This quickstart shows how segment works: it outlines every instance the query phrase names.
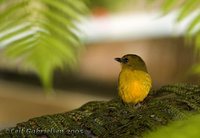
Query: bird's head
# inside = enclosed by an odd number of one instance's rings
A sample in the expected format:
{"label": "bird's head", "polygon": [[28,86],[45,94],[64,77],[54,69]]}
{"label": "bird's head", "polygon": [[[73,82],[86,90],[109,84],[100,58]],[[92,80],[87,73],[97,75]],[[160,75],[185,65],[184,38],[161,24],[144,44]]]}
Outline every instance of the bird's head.
{"label": "bird's head", "polygon": [[134,70],[141,70],[147,72],[147,69],[145,63],[142,58],[137,55],[133,54],[127,54],[120,58],[115,58],[115,60],[121,63],[122,67],[122,69],[129,69],[127,68]]}

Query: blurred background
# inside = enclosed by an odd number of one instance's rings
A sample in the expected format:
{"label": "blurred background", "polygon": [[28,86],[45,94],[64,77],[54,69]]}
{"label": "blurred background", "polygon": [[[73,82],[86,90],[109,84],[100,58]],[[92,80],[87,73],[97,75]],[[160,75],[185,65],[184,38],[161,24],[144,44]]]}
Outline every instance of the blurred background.
{"label": "blurred background", "polygon": [[[0,0],[0,57],[0,129],[14,125],[18,122],[26,121],[31,118],[43,115],[65,112],[79,107],[85,103],[90,101],[101,100],[108,100],[117,97],[117,80],[120,69],[120,65],[114,61],[114,57],[120,57],[126,54],[138,54],[144,59],[146,63],[153,80],[153,89],[157,89],[163,85],[183,82],[199,84],[199,79],[197,74],[199,71],[198,60],[198,45],[200,44],[198,32],[199,26],[199,12],[194,1],[175,0],[175,2],[170,2],[170,0],[129,0],[125,1],[121,0],[94,0],[96,1],[88,0],[83,1],[77,0],[61,0],[56,2],[44,0],[27,1],[23,0]],[[189,10],[184,14],[184,8]],[[185,6],[189,4],[192,8]]]}

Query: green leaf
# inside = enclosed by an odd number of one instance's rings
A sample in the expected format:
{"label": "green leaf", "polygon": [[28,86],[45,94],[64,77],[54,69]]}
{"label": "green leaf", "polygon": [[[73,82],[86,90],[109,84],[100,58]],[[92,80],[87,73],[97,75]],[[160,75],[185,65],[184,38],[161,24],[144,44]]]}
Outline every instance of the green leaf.
{"label": "green leaf", "polygon": [[164,3],[164,5],[163,3],[161,8],[164,13],[164,14],[169,12],[175,5],[178,1],[176,0],[165,0]]}
{"label": "green leaf", "polygon": [[[72,17],[70,18],[78,20],[80,18],[80,14],[76,11],[73,10],[70,6],[66,4],[65,6],[63,2],[62,4],[62,1],[57,1],[45,0],[41,0],[48,5],[53,7],[61,12],[62,12],[69,17]],[[74,0],[76,1],[78,0]]]}
{"label": "green leaf", "polygon": [[200,1],[198,0],[189,0],[185,1],[178,16],[177,21],[179,22],[183,20],[192,12],[196,9],[197,9],[200,3]]}
{"label": "green leaf", "polygon": [[31,48],[35,46],[37,42],[34,39],[32,35],[28,36],[24,37],[26,38],[21,39],[16,42],[15,42],[14,46],[13,46],[6,50],[5,54],[9,56],[9,57],[16,58],[20,57],[21,58],[27,55],[31,50]]}
{"label": "green leaf", "polygon": [[199,30],[196,30],[196,32],[200,30],[199,28],[194,28],[197,27],[199,24],[200,26],[200,14],[198,14],[189,25],[189,27],[187,29],[187,33],[190,34],[194,33],[195,29],[199,29]]}
{"label": "green leaf", "polygon": [[17,36],[18,35],[23,33],[29,30],[27,29],[30,29],[30,26],[27,24],[23,24],[21,25],[16,25],[15,27],[5,30],[7,31],[2,31],[0,37],[1,35],[0,40],[1,41],[2,41],[10,39]]}
{"label": "green leaf", "polygon": [[165,127],[159,128],[157,131],[153,132],[150,133],[145,136],[145,138],[199,138],[200,136],[200,130],[199,132],[200,124],[200,115],[198,114],[199,115],[194,115],[187,119],[175,122]]}
{"label": "green leaf", "polygon": [[[195,16],[189,24],[184,35],[185,35],[185,41],[186,45],[191,45],[195,44],[195,49],[194,51],[197,55],[200,50],[200,37],[199,39],[200,33],[200,14],[199,10],[200,0],[184,0],[183,2],[182,0],[182,5],[178,5],[180,6],[175,8],[179,10],[179,14],[177,18],[177,22],[180,22],[187,18],[188,18],[192,15],[196,15]],[[162,10],[164,14],[168,13],[174,7],[175,7],[177,2],[181,2],[177,0],[167,0],[163,3],[162,8]]]}
{"label": "green leaf", "polygon": [[84,12],[86,14],[90,13],[89,12],[88,8],[87,8],[86,4],[80,1],[77,1],[75,4],[74,2],[69,0],[65,0],[69,5],[72,9],[73,7],[73,9],[81,14]]}
{"label": "green leaf", "polygon": [[10,0],[4,1],[0,0],[1,5],[0,6],[0,47],[4,47],[4,52],[6,56],[15,60],[19,59],[23,59],[23,65],[31,67],[38,75],[43,85],[46,89],[50,89],[52,87],[53,73],[56,68],[64,68],[64,66],[73,66],[76,62],[76,54],[81,45],[81,40],[72,30],[78,30],[76,23],[85,15],[88,10],[84,2],[80,0],[20,0],[16,1]]}
{"label": "green leaf", "polygon": [[200,51],[200,34],[197,34],[195,38],[195,42],[196,48],[198,48]]}

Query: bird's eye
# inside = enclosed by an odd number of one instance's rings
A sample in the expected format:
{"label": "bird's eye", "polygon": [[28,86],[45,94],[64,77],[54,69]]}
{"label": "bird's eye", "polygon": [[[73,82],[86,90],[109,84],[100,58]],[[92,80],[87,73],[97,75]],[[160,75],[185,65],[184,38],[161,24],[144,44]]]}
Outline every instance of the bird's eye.
{"label": "bird's eye", "polygon": [[123,62],[126,63],[128,62],[128,58],[123,58]]}

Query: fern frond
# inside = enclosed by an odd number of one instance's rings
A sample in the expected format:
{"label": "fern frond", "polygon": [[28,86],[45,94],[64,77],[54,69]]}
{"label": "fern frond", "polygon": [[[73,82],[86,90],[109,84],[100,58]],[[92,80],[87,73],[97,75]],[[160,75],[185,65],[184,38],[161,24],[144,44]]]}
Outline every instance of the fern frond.
{"label": "fern frond", "polygon": [[43,84],[46,88],[51,88],[52,76],[55,68],[63,68],[64,65],[71,65],[75,64],[76,60],[76,53],[81,45],[81,41],[78,36],[73,31],[78,29],[75,23],[80,21],[83,16],[89,11],[83,1],[79,0],[24,0],[13,1],[9,0],[4,1],[0,0],[1,5],[0,6],[0,47],[3,48],[6,54],[9,58],[18,59],[22,59],[24,65],[30,67],[39,75],[41,80]]}

